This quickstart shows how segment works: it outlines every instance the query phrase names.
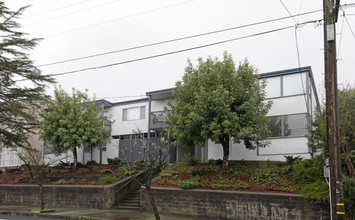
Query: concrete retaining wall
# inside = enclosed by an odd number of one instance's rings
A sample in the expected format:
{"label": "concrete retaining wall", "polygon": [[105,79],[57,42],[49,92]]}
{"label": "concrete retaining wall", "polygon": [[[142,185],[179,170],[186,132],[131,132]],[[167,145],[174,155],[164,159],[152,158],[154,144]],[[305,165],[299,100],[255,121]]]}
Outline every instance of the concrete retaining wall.
{"label": "concrete retaining wall", "polygon": [[[85,207],[105,209],[116,205],[118,201],[128,194],[130,190],[137,186],[137,181],[131,181],[133,177],[129,177],[114,184],[103,186],[86,186],[64,185],[55,185],[51,186],[47,185],[43,186],[44,192],[44,198],[46,207]],[[0,187],[0,205],[19,205],[40,206],[40,193],[39,186],[35,185],[8,185],[2,184]]]}
{"label": "concrete retaining wall", "polygon": [[[152,187],[154,196],[159,212],[165,214],[178,214],[204,217],[211,217],[221,219],[273,219],[277,220],[292,219],[308,220],[321,219],[329,219],[329,206],[309,204],[304,201],[304,196],[300,195],[290,194],[257,193],[249,192],[221,191],[203,190],[187,190]],[[151,211],[147,190],[142,186],[140,203],[142,211]]]}

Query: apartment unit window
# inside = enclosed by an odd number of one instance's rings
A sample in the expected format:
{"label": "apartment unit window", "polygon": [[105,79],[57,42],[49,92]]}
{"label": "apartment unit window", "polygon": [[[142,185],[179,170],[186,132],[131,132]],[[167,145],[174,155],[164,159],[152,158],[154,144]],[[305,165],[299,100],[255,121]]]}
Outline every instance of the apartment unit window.
{"label": "apartment unit window", "polygon": [[135,120],[145,119],[145,106],[139,106],[141,107],[137,107],[127,108],[123,109],[123,116],[122,120],[124,121],[128,121]]}
{"label": "apartment unit window", "polygon": [[304,73],[300,73],[302,74],[296,74],[286,75],[282,77],[283,84],[282,89],[283,87],[283,96],[288,96],[298,94],[302,94],[306,93],[306,74]]}
{"label": "apartment unit window", "polygon": [[266,84],[267,84],[265,89],[266,93],[266,98],[274,98],[286,96],[298,95],[306,93],[307,89],[307,77],[306,73],[298,73],[296,74],[292,74],[280,76],[278,76],[266,78]]}
{"label": "apartment unit window", "polygon": [[18,156],[17,152],[13,150],[11,153],[10,160],[10,165],[13,166],[17,166],[18,164]]}
{"label": "apartment unit window", "polygon": [[280,137],[281,135],[281,130],[282,132],[281,125],[281,116],[271,116],[273,117],[269,117],[270,123],[269,121],[270,125],[269,123],[269,128],[271,132],[271,137]]}
{"label": "apartment unit window", "polygon": [[281,95],[281,77],[277,76],[279,77],[271,77],[266,79],[266,84],[267,84],[265,89],[266,93],[266,97],[269,98],[280,97]]}
{"label": "apartment unit window", "polygon": [[9,149],[5,149],[4,152],[3,165],[5,166],[9,166],[10,164],[10,153]]}
{"label": "apartment unit window", "polygon": [[107,132],[108,136],[112,135],[111,134],[112,126],[112,122],[111,121],[106,118],[108,117],[105,118],[103,124],[104,122],[104,128]]}
{"label": "apartment unit window", "polygon": [[292,114],[294,115],[289,115],[275,116],[269,117],[270,121],[269,128],[271,132],[271,137],[296,137],[305,136],[307,131],[307,121],[306,114]]}
{"label": "apartment unit window", "polygon": [[53,147],[47,142],[49,141],[44,141],[44,154],[51,154],[55,153],[55,151]]}

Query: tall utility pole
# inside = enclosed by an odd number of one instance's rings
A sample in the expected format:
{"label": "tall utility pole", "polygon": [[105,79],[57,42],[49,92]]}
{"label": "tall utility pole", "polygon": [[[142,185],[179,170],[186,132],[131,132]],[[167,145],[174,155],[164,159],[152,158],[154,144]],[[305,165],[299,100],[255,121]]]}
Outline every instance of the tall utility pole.
{"label": "tall utility pole", "polygon": [[339,219],[345,219],[345,212],[342,182],[342,178],[340,154],[340,144],[338,123],[337,84],[337,71],[336,48],[335,25],[337,18],[340,0],[336,0],[336,5],[333,0],[323,0],[324,20],[324,38],[325,60],[325,78],[327,125],[327,140],[329,156],[330,178],[330,198],[331,218],[332,220]]}

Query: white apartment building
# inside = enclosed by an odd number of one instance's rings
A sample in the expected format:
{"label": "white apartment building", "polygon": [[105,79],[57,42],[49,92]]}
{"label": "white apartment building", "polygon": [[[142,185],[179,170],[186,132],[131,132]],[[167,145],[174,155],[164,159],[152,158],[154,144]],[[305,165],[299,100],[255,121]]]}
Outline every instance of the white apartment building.
{"label": "white apartment building", "polygon": [[[242,144],[234,144],[232,139],[230,146],[230,160],[261,160],[284,161],[284,155],[300,156],[304,158],[311,158],[311,152],[307,144],[307,127],[309,123],[307,115],[312,115],[315,108],[319,103],[312,73],[311,67],[298,68],[260,74],[259,80],[267,80],[266,92],[267,94],[266,100],[271,100],[273,104],[268,114],[270,121],[270,128],[272,135],[268,140],[270,145],[264,148],[259,147],[254,150],[248,150]],[[100,146],[97,148],[78,148],[78,158],[79,162],[85,163],[90,160],[94,160],[98,162],[107,163],[107,158],[111,158],[118,157],[124,160],[131,161],[145,158],[144,150],[137,134],[138,130],[147,137],[149,129],[151,139],[155,139],[155,129],[165,126],[164,122],[165,116],[164,108],[168,100],[174,104],[174,98],[172,94],[172,88],[162,90],[147,92],[147,98],[114,103],[104,100],[96,100],[97,104],[102,106],[102,114],[106,115],[113,122],[111,125],[111,141],[105,146]],[[168,160],[174,162],[181,160],[183,156],[189,153],[205,161],[209,159],[222,159],[222,146],[207,139],[204,147],[195,146],[195,149],[188,149],[178,148],[171,151]],[[8,149],[0,149],[0,167],[9,166],[15,166],[20,164],[17,154]],[[72,156],[70,152],[66,152],[59,156],[53,154],[51,150],[47,148],[45,151],[45,160],[61,157],[66,161],[72,161]]]}
{"label": "white apartment building", "polygon": [[[268,114],[270,121],[270,128],[272,135],[268,140],[270,145],[264,148],[260,147],[253,150],[246,149],[243,144],[234,144],[232,139],[230,146],[230,160],[263,160],[284,161],[286,155],[300,156],[304,158],[311,158],[311,151],[307,144],[307,127],[309,123],[306,115],[311,115],[319,103],[312,73],[311,67],[298,68],[260,74],[260,80],[267,80],[266,92],[267,94],[266,100],[271,100],[273,104]],[[146,136],[149,128],[152,140],[155,138],[154,134],[155,129],[164,126],[165,113],[164,111],[167,101],[174,103],[174,98],[172,94],[172,88],[162,90],[147,92],[147,98],[115,103],[108,102],[107,100],[97,100],[97,103],[103,107],[103,114],[111,117],[114,122],[111,128],[111,142],[104,146],[98,149],[87,149],[81,148],[78,152],[80,161],[85,162],[89,160],[94,160],[98,162],[106,163],[108,158],[120,157],[122,160],[132,161],[145,158],[144,153],[144,149],[141,147],[136,134],[138,130]],[[195,149],[186,149],[178,148],[170,152],[169,162],[175,162],[181,160],[186,153],[190,153],[203,160],[222,158],[222,146],[207,139],[204,147],[196,146]]]}

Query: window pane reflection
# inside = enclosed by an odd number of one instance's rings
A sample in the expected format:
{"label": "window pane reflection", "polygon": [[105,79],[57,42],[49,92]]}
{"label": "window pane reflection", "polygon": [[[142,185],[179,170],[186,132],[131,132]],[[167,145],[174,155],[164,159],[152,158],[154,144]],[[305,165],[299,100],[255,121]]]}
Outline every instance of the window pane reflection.
{"label": "window pane reflection", "polygon": [[281,86],[280,77],[271,77],[266,79],[266,89],[265,87],[266,94],[266,98],[280,97],[281,95]]}
{"label": "window pane reflection", "polygon": [[302,74],[295,74],[287,75],[283,76],[283,96],[295,95],[300,94],[304,94],[306,91],[306,77],[305,73],[300,73]]}
{"label": "window pane reflection", "polygon": [[302,136],[306,135],[307,127],[306,114],[300,114],[296,115],[290,115],[284,116],[284,136]]}
{"label": "window pane reflection", "polygon": [[273,117],[269,117],[270,122],[269,127],[269,128],[271,132],[271,137],[280,137],[281,135],[281,116],[271,116]]}

